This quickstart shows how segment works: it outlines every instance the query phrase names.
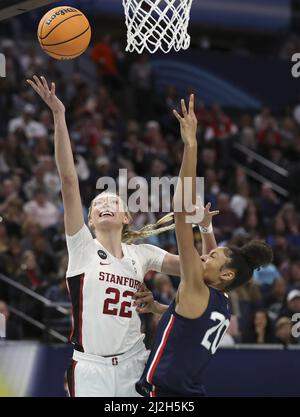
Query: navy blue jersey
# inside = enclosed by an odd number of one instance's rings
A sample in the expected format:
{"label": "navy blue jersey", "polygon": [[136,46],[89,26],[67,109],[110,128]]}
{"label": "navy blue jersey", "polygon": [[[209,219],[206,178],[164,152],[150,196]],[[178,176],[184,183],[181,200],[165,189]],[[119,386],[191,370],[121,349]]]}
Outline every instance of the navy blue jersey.
{"label": "navy blue jersey", "polygon": [[137,391],[144,396],[201,396],[205,395],[203,384],[203,372],[216,351],[222,337],[228,328],[230,320],[230,312],[228,296],[222,292],[210,287],[208,306],[202,316],[196,319],[186,319],[175,312],[175,300],[160,319],[156,332],[154,344],[141,379],[136,385]]}

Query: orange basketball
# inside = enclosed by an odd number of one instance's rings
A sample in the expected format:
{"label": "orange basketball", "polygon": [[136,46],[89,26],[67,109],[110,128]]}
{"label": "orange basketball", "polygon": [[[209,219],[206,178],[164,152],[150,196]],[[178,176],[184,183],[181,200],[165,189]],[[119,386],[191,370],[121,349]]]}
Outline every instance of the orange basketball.
{"label": "orange basketball", "polygon": [[73,59],[81,55],[87,48],[90,42],[91,36],[91,28],[88,20],[82,12],[72,7],[66,6],[61,6],[52,9],[44,15],[39,24],[38,29],[38,39],[42,48],[47,54],[56,59],[61,60]]}

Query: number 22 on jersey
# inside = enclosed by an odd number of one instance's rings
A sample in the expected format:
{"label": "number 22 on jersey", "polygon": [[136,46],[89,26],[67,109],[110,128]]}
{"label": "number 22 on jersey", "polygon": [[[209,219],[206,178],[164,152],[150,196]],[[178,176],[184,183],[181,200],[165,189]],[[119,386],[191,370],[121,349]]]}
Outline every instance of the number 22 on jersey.
{"label": "number 22 on jersey", "polygon": [[[126,290],[121,294],[121,291],[117,288],[110,287],[106,289],[106,294],[111,296],[105,299],[102,313],[105,314],[123,317],[130,318],[132,317],[131,302],[132,297],[134,294],[134,292]],[[125,299],[119,306],[121,296]]]}

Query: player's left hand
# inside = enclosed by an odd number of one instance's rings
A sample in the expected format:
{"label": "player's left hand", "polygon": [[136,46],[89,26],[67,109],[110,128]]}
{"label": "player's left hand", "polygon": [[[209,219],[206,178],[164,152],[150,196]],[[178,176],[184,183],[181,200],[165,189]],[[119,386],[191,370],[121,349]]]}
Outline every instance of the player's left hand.
{"label": "player's left hand", "polygon": [[142,314],[147,313],[151,313],[153,312],[155,307],[155,303],[154,298],[152,292],[144,285],[146,284],[142,284],[137,292],[134,294],[133,299],[134,299],[133,306],[136,306],[136,310],[137,312]]}
{"label": "player's left hand", "polygon": [[199,226],[204,227],[209,227],[212,222],[212,218],[217,215],[219,214],[219,210],[211,211],[210,212],[211,205],[210,201],[204,208],[203,217],[201,221],[200,223],[199,221]]}
{"label": "player's left hand", "polygon": [[183,117],[179,115],[179,113],[175,110],[172,111],[180,124],[181,134],[182,139],[185,145],[192,146],[198,143],[196,138],[197,126],[197,119],[194,110],[194,94],[190,94],[188,111],[184,99],[181,100],[181,106]]}

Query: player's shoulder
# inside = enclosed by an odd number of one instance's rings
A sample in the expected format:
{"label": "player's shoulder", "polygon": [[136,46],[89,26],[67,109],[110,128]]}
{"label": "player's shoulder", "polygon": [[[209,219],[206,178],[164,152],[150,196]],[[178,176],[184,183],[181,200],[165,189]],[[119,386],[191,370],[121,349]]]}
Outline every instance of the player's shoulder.
{"label": "player's shoulder", "polygon": [[127,250],[135,252],[140,252],[151,249],[151,248],[155,248],[155,246],[148,244],[141,243],[139,244],[131,244],[123,243]]}
{"label": "player's shoulder", "polygon": [[132,256],[135,255],[140,258],[144,258],[146,259],[151,258],[154,256],[158,249],[156,246],[149,244],[139,243],[141,244],[125,244],[127,252],[128,253]]}
{"label": "player's shoulder", "polygon": [[65,234],[66,238],[67,246],[70,247],[80,244],[81,245],[87,245],[93,243],[94,243],[94,238],[91,232],[86,224],[84,223],[80,229],[75,233],[71,235]]}
{"label": "player's shoulder", "polygon": [[211,304],[213,307],[217,307],[218,306],[222,308],[225,307],[227,311],[229,304],[229,294],[221,290],[209,286],[211,302]]}
{"label": "player's shoulder", "polygon": [[228,302],[229,298],[229,295],[225,291],[209,286],[210,294],[215,298],[220,300],[224,302]]}

